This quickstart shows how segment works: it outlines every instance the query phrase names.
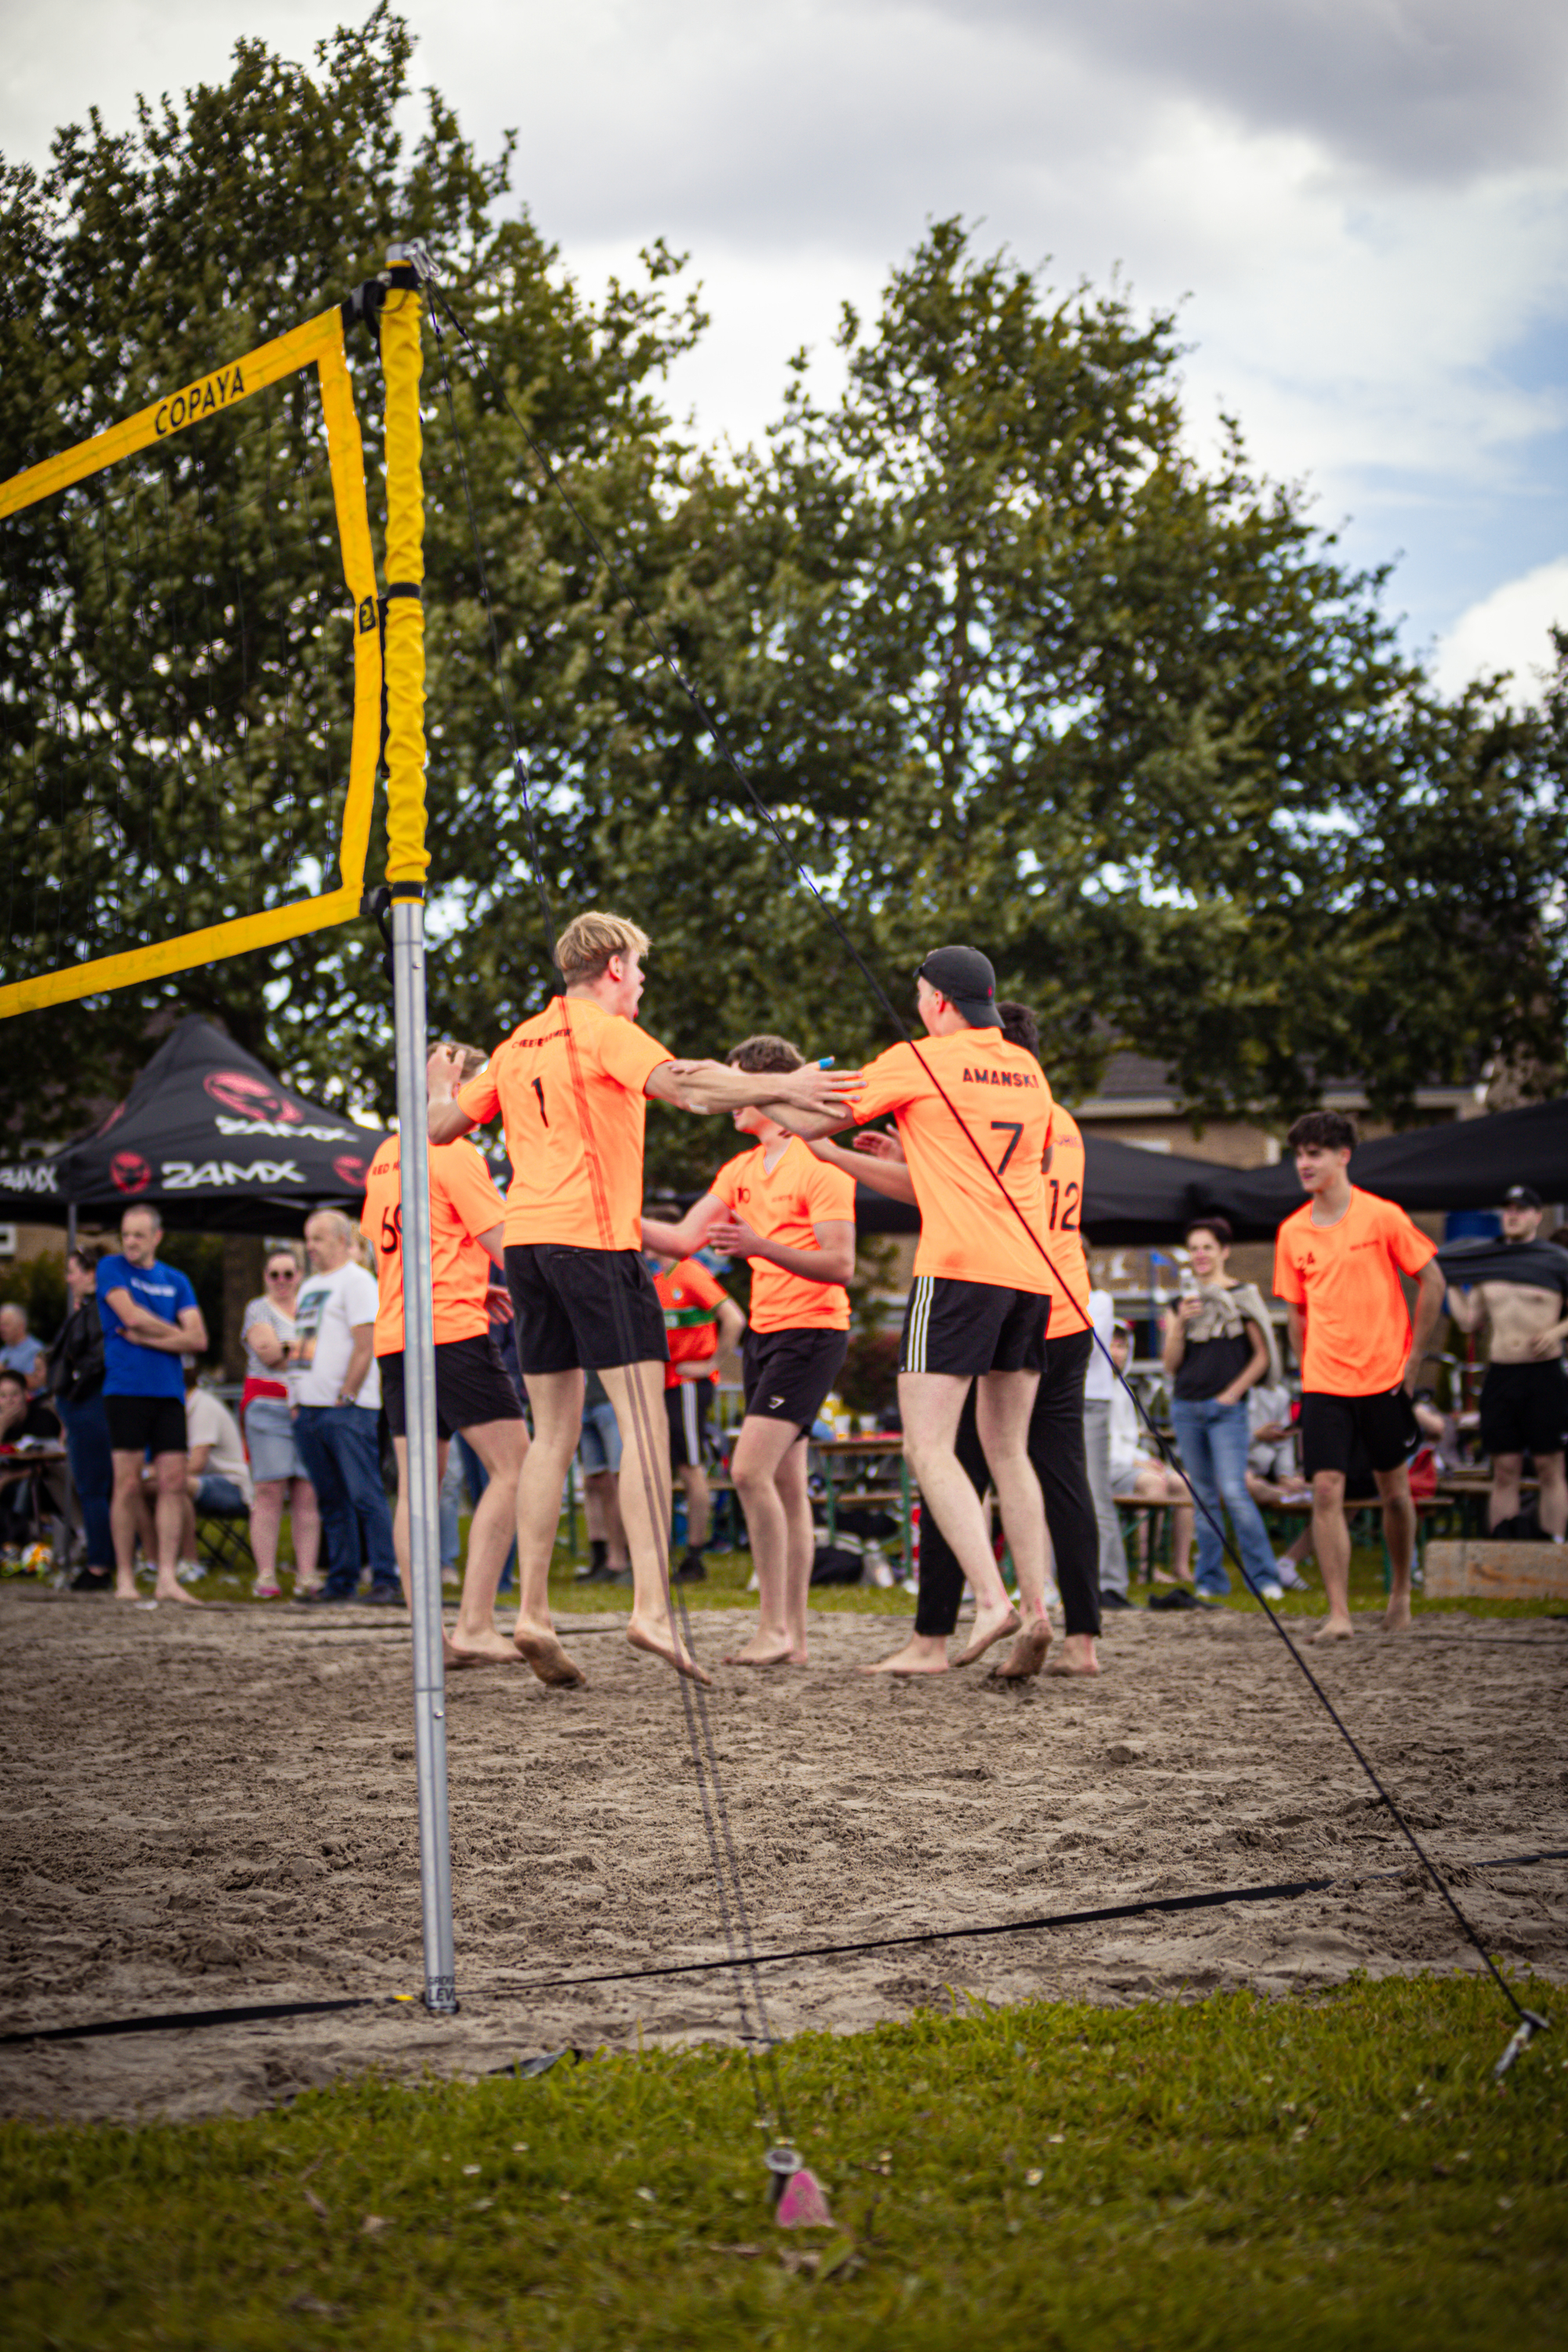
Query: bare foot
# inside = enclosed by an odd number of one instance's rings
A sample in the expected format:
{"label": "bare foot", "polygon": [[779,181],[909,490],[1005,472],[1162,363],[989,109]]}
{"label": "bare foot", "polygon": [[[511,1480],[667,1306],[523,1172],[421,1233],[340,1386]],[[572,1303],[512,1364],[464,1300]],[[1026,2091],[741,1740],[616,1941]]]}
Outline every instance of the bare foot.
{"label": "bare foot", "polygon": [[1413,1622],[1411,1605],[1408,1596],[1390,1600],[1383,1622],[1383,1630],[1390,1632],[1401,1632],[1412,1630]]}
{"label": "bare foot", "polygon": [[944,1674],[949,1668],[945,1640],[935,1637],[914,1635],[898,1652],[857,1670],[863,1675],[889,1675],[902,1676]]}
{"label": "bare foot", "polygon": [[1009,1603],[1004,1602],[999,1611],[977,1609],[973,1634],[967,1645],[951,1662],[958,1667],[973,1662],[995,1643],[1018,1631],[1021,1621],[1016,1609]]}
{"label": "bare foot", "polygon": [[127,1585],[117,1581],[114,1589],[113,1597],[116,1601],[132,1602],[137,1601],[141,1596],[133,1580]]}
{"label": "bare foot", "polygon": [[514,1643],[493,1629],[475,1633],[459,1633],[444,1638],[444,1653],[447,1665],[456,1668],[476,1667],[492,1664],[511,1665],[520,1662],[520,1654]]}
{"label": "bare foot", "polygon": [[741,1649],[724,1656],[724,1664],[763,1668],[785,1665],[805,1665],[807,1662],[807,1652],[804,1646],[797,1648],[791,1643],[787,1636],[764,1635],[759,1633]]}
{"label": "bare foot", "polygon": [[1354,1637],[1354,1626],[1347,1615],[1342,1617],[1331,1616],[1314,1633],[1308,1637],[1310,1642],[1315,1643]]}
{"label": "bare foot", "polygon": [[1049,1660],[1043,1671],[1048,1675],[1069,1677],[1098,1677],[1100,1673],[1093,1637],[1087,1635],[1068,1635],[1059,1653]]}
{"label": "bare foot", "polygon": [[1040,1673],[1052,1640],[1051,1629],[1047,1621],[1042,1617],[1030,1619],[1021,1626],[1005,1661],[992,1670],[992,1679],[1026,1679]]}
{"label": "bare foot", "polygon": [[177,1577],[170,1575],[167,1580],[160,1573],[155,1585],[154,1598],[160,1602],[171,1602],[199,1608],[205,1605],[179,1582]]}
{"label": "bare foot", "polygon": [[568,1656],[552,1628],[524,1626],[520,1620],[512,1637],[514,1647],[540,1680],[549,1685],[560,1687],[585,1686],[587,1677]]}
{"label": "bare foot", "polygon": [[631,1645],[660,1658],[688,1678],[710,1685],[712,1678],[691,1655],[668,1624],[643,1618],[635,1609],[627,1623],[626,1639]]}

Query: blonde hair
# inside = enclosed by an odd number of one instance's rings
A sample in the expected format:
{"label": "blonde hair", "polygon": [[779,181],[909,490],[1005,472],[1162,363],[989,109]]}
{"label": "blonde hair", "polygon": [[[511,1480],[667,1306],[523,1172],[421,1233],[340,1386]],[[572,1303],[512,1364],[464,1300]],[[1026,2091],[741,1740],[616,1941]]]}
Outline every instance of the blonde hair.
{"label": "blonde hair", "polygon": [[629,919],[597,910],[589,910],[576,917],[561,934],[556,945],[556,962],[568,987],[600,977],[613,956],[645,955],[650,945],[649,936]]}

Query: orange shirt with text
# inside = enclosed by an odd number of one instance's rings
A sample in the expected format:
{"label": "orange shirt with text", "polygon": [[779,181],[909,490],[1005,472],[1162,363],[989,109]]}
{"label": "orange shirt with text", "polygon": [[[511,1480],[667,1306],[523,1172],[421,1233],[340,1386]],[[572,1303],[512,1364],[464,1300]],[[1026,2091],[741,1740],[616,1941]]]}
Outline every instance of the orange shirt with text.
{"label": "orange shirt with text", "polygon": [[1045,1242],[1058,1280],[1053,1289],[1053,1303],[1048,1329],[1053,1339],[1092,1328],[1086,1308],[1091,1281],[1080,1232],[1086,1154],[1082,1136],[1075,1119],[1053,1099],[1047,1141],[1051,1158],[1044,1181],[1047,1211]]}
{"label": "orange shirt with text", "polygon": [[1395,1204],[1352,1187],[1348,1210],[1333,1225],[1313,1224],[1310,1200],[1283,1223],[1277,1236],[1274,1289],[1280,1298],[1301,1308],[1305,1323],[1302,1391],[1353,1397],[1391,1391],[1404,1377],[1413,1333],[1398,1272],[1416,1276],[1436,1255],[1436,1246]]}
{"label": "orange shirt with text", "polygon": [[609,1251],[640,1248],[647,1078],[673,1055],[631,1021],[607,1013],[593,999],[558,997],[541,1013],[521,1024],[497,1050],[486,1068],[458,1091],[457,1104],[479,1126],[500,1115],[513,1176],[505,1204],[506,1245],[552,1243]]}
{"label": "orange shirt with text", "polygon": [[[502,1222],[503,1203],[495,1181],[475,1145],[462,1139],[428,1149],[435,1344],[438,1345],[482,1335],[489,1328],[486,1296],[493,1263],[477,1237]],[[374,1344],[377,1357],[402,1351],[405,1346],[400,1137],[392,1133],[376,1148],[369,1173],[360,1228],[372,1245],[379,1286]]]}
{"label": "orange shirt with text", "polygon": [[[791,1138],[773,1170],[766,1169],[766,1149],[761,1145],[728,1161],[708,1188],[763,1238],[802,1252],[817,1251],[816,1223],[855,1221],[854,1178],[817,1159],[800,1139]],[[762,1258],[752,1258],[749,1322],[761,1334],[790,1328],[848,1329],[849,1294],[840,1283],[809,1279]]]}
{"label": "orange shirt with text", "polygon": [[868,1066],[854,1115],[858,1124],[893,1111],[919,1204],[922,1226],[913,1272],[1047,1295],[1056,1287],[1043,1247],[1047,1217],[1042,1166],[1053,1105],[1048,1084],[1037,1060],[994,1028],[977,1028],[923,1039],[918,1049],[900,1042]]}

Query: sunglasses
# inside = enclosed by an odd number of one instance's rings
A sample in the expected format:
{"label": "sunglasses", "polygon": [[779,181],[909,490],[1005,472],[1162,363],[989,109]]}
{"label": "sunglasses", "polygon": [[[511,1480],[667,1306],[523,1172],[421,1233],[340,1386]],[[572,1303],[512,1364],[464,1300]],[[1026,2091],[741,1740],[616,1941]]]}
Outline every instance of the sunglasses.
{"label": "sunglasses", "polygon": [[297,1266],[289,1265],[285,1267],[266,1269],[265,1278],[270,1282],[281,1282],[296,1280],[300,1277]]}

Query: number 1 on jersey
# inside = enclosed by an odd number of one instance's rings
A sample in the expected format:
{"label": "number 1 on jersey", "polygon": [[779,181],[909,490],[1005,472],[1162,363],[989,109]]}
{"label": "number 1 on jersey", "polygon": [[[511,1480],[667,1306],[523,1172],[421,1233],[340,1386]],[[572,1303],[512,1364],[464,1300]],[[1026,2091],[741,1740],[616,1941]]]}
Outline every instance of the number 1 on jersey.
{"label": "number 1 on jersey", "polygon": [[535,1076],[531,1082],[538,1099],[542,1122],[547,1129],[550,1123],[545,1107],[544,1095],[542,1080]]}

